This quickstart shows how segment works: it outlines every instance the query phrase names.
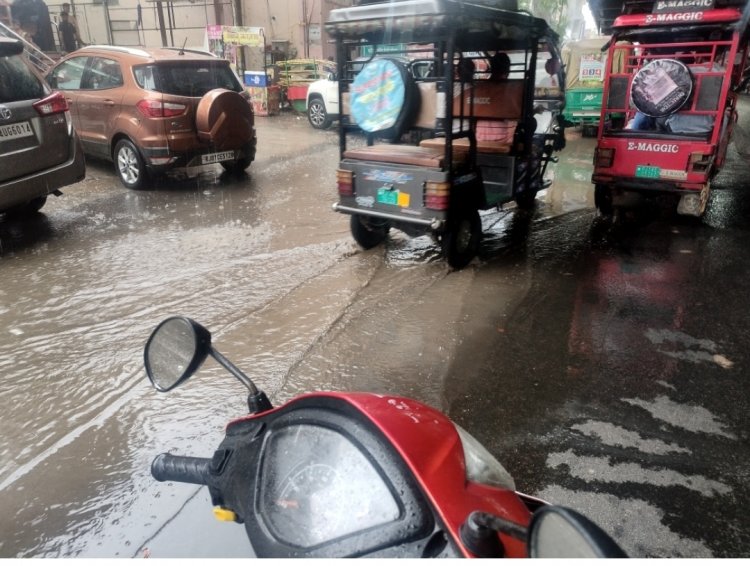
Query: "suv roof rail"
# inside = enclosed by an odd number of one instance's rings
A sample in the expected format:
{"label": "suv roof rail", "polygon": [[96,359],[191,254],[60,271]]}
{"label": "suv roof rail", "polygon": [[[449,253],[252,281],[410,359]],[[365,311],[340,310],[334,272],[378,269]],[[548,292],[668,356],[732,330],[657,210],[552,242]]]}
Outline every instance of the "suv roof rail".
{"label": "suv roof rail", "polygon": [[135,48],[125,47],[106,45],[88,45],[80,49],[83,50],[93,50],[91,49],[110,51],[125,53],[135,55],[146,57],[152,56],[147,52],[141,49]]}

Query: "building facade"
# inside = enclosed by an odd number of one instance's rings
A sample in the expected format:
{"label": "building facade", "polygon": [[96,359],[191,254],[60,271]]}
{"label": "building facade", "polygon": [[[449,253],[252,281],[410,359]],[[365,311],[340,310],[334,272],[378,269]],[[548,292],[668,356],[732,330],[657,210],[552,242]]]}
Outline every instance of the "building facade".
{"label": "building facade", "polygon": [[[315,58],[324,59],[334,55],[334,47],[329,41],[323,25],[332,9],[353,4],[350,0],[77,0],[69,0],[77,20],[82,39],[87,43],[153,47],[168,46],[207,49],[206,27],[219,25],[259,28],[265,39],[266,49],[273,52],[276,59]],[[53,0],[47,2],[54,29],[58,23],[63,0]]]}

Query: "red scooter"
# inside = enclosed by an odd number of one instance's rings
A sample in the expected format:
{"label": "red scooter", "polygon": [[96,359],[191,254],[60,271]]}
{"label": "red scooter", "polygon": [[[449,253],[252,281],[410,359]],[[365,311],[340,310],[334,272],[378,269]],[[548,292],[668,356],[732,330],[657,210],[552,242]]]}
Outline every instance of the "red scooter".
{"label": "red scooter", "polygon": [[159,324],[145,346],[145,367],[155,389],[166,392],[189,378],[210,355],[249,388],[249,415],[229,422],[224,439],[210,459],[161,454],[152,462],[151,473],[157,481],[177,481],[208,486],[217,518],[242,523],[258,557],[622,557],[626,555],[608,535],[582,515],[517,492],[510,474],[478,441],[438,411],[416,401],[396,396],[365,393],[326,392],[302,395],[275,409],[249,378],[212,347],[209,331],[191,319],[173,316]]}

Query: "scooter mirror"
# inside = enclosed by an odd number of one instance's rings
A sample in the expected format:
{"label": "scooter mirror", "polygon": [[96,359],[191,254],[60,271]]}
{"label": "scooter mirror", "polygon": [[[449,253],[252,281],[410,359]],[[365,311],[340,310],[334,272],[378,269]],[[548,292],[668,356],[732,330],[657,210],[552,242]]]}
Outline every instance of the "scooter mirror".
{"label": "scooter mirror", "polygon": [[211,350],[211,336],[208,330],[189,318],[183,317],[173,317],[165,320],[157,326],[146,343],[144,354],[144,361],[147,374],[152,384],[158,391],[165,392],[172,389],[192,375],[201,365]]}
{"label": "scooter mirror", "polygon": [[529,528],[528,543],[528,553],[531,558],[623,558],[627,557],[623,550],[600,528],[588,519],[576,512],[563,507],[553,506],[544,506],[535,512]]}

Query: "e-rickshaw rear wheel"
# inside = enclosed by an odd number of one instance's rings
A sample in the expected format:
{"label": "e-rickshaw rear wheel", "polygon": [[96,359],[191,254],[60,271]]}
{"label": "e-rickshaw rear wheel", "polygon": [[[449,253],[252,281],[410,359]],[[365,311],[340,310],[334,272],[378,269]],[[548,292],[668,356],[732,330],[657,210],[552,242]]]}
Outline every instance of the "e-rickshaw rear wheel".
{"label": "e-rickshaw rear wheel", "polygon": [[390,223],[386,220],[376,218],[366,217],[354,214],[350,218],[350,230],[355,241],[364,249],[370,249],[377,246],[384,241],[390,229]]}
{"label": "e-rickshaw rear wheel", "polygon": [[515,196],[515,200],[516,204],[520,209],[525,210],[531,210],[535,207],[536,201],[537,191],[531,190],[526,190],[526,191],[519,193]]}
{"label": "e-rickshaw rear wheel", "polygon": [[602,216],[612,216],[614,212],[613,202],[611,189],[605,185],[600,184],[596,184],[594,198],[596,208]]}
{"label": "e-rickshaw rear wheel", "polygon": [[450,266],[457,270],[466,266],[477,254],[482,234],[481,220],[477,209],[466,206],[458,209],[450,216],[445,230],[441,236],[441,247],[443,255]]}

